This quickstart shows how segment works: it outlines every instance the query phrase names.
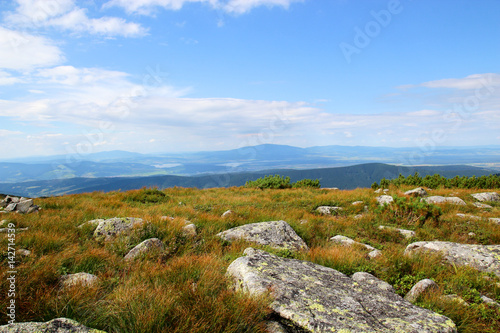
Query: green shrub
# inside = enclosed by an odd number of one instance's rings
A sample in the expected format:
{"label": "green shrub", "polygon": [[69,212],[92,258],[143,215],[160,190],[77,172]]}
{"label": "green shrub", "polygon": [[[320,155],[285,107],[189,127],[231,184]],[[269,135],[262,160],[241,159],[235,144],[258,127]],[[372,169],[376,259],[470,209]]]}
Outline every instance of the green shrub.
{"label": "green shrub", "polygon": [[272,189],[299,188],[320,188],[320,183],[318,179],[313,180],[309,179],[303,179],[298,181],[294,183],[290,183],[290,177],[286,177],[278,175],[273,176],[269,175],[259,179],[252,181],[246,181],[245,187],[249,188]]}
{"label": "green shrub", "polygon": [[285,177],[278,175],[273,176],[269,175],[262,178],[260,178],[254,181],[246,181],[245,187],[249,188],[272,189],[278,189],[291,188],[292,186],[290,183],[290,177]]}
{"label": "green shrub", "polygon": [[304,180],[300,180],[292,184],[292,187],[295,188],[319,188],[320,186],[320,181],[317,179],[313,180],[309,179],[302,179]]}
{"label": "green shrub", "polygon": [[152,203],[156,204],[161,203],[165,203],[170,201],[170,197],[168,197],[165,193],[161,191],[156,188],[147,188],[149,189],[144,188],[144,189],[137,191],[130,192],[130,194],[123,200],[130,203],[141,203],[145,204]]}
{"label": "green shrub", "polygon": [[466,189],[470,188],[483,189],[494,189],[500,187],[500,175],[493,175],[477,177],[473,176],[472,177],[462,176],[463,177],[456,176],[452,178],[446,178],[438,174],[434,174],[433,176],[428,175],[422,178],[416,171],[415,174],[404,177],[401,173],[397,178],[390,180],[382,179],[381,185],[383,181],[387,182],[387,185],[391,184],[397,187],[402,185],[415,186],[422,186],[434,189],[439,188],[462,188]]}
{"label": "green shrub", "polygon": [[422,226],[426,221],[432,221],[436,226],[442,213],[440,208],[417,198],[402,197],[394,196],[394,202],[390,205],[386,205],[379,207],[375,212],[385,221],[392,224],[404,224],[409,225]]}

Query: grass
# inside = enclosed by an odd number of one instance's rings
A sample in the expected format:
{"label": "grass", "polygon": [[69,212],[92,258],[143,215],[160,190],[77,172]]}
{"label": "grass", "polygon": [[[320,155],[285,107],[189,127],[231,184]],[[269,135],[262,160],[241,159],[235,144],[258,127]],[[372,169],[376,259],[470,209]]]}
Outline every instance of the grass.
{"label": "grass", "polygon": [[[277,220],[286,220],[309,245],[311,251],[296,254],[284,251],[273,251],[278,255],[310,261],[333,268],[349,275],[359,271],[369,272],[393,285],[397,293],[403,296],[419,280],[429,278],[437,282],[441,290],[418,300],[419,305],[448,316],[456,322],[460,332],[500,332],[500,310],[479,301],[482,294],[500,302],[500,278],[468,268],[443,264],[440,255],[403,256],[404,249],[410,242],[425,240],[436,240],[475,244],[500,244],[500,226],[487,221],[456,218],[457,212],[485,217],[500,217],[500,205],[484,211],[470,205],[464,206],[443,205],[438,209],[431,205],[420,205],[414,200],[399,199],[396,210],[379,209],[372,189],[336,191],[309,188],[277,189],[234,188],[212,189],[173,188],[162,191],[155,189],[105,193],[100,192],[36,199],[34,203],[42,207],[41,213],[28,215],[6,214],[1,217],[29,230],[16,233],[16,247],[33,251],[31,257],[17,258],[17,321],[46,321],[59,317],[69,317],[91,327],[111,332],[265,332],[265,319],[271,316],[268,306],[272,300],[267,297],[256,299],[234,291],[224,274],[228,265],[242,254],[246,247],[257,245],[242,241],[231,243],[224,242],[214,235],[224,230],[249,223]],[[116,217],[140,217],[150,223],[134,229],[130,234],[105,243],[93,240],[91,227],[77,228],[87,220]],[[162,257],[144,256],[140,260],[125,264],[122,257],[141,241],[154,237],[161,239],[168,249]],[[91,288],[60,289],[60,275],[87,271],[98,276],[101,282]],[[341,234],[370,245],[383,252],[377,260],[368,260],[366,248],[358,247],[345,247],[328,242],[330,237]],[[469,194],[481,191],[470,189],[435,189],[429,195],[458,196],[471,204],[474,200]],[[321,216],[314,209],[323,205],[339,206],[344,208],[337,216]],[[407,240],[396,231],[378,229],[379,225],[415,230],[417,236]],[[181,232],[186,219],[197,225],[198,235],[192,239]],[[8,300],[5,292],[0,294],[1,324],[8,322],[5,312]],[[438,297],[455,293],[471,305],[465,306]],[[390,194],[403,198],[407,187],[391,188]],[[3,252],[0,258],[2,277],[7,270],[7,256]],[[2,236],[0,247],[7,249],[7,238]],[[0,283],[1,290],[9,289],[5,278]],[[227,217],[220,217],[227,209],[234,213]],[[173,216],[174,220],[162,220],[161,216]],[[363,201],[360,205],[351,205],[356,201]]]}

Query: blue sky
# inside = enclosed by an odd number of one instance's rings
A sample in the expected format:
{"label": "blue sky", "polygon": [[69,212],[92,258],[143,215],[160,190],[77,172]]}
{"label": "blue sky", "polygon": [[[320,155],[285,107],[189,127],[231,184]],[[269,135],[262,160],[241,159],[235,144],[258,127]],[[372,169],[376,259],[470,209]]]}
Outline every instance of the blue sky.
{"label": "blue sky", "polygon": [[459,0],[422,1],[400,0],[130,0],[89,1],[57,0],[18,0],[0,2],[0,138],[4,143],[1,158],[72,153],[84,154],[117,149],[147,153],[230,149],[265,143],[285,144],[303,147],[322,145],[409,146],[427,150],[437,146],[500,145],[500,0],[463,1]]}

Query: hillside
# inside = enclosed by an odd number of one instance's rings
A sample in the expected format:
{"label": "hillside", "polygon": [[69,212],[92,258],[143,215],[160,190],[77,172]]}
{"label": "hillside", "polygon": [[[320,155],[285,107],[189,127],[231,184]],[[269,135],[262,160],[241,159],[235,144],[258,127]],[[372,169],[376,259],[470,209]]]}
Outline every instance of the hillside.
{"label": "hillside", "polygon": [[[337,279],[347,279],[363,277],[390,284],[380,296],[398,300],[405,308],[395,312],[404,315],[405,311],[419,311],[423,324],[431,313],[436,312],[452,320],[446,324],[449,331],[455,324],[459,332],[498,332],[500,328],[500,309],[485,299],[500,301],[500,270],[493,265],[486,271],[477,270],[466,263],[450,264],[437,254],[404,255],[405,248],[419,241],[442,241],[481,246],[500,243],[500,225],[488,219],[500,218],[500,202],[483,202],[491,208],[480,208],[472,194],[479,190],[441,189],[429,191],[429,196],[457,197],[465,201],[465,205],[445,204],[422,204],[419,199],[406,197],[403,192],[411,188],[391,187],[387,192],[395,201],[384,208],[379,205],[373,189],[340,190],[308,189],[265,190],[235,187],[216,189],[172,188],[164,190],[140,190],[106,193],[99,192],[35,199],[35,204],[41,207],[40,213],[26,214],[1,213],[3,227],[12,222],[18,228],[15,237],[16,259],[16,322],[45,321],[63,317],[106,332],[131,332],[142,333],[169,332],[265,332],[270,321],[296,332],[302,328],[281,317],[280,311],[270,311],[274,293],[257,297],[233,291],[233,280],[225,274],[229,266],[250,246],[274,254],[259,257],[259,252],[252,252],[255,260],[269,258],[280,264],[294,263],[293,258],[330,268],[342,273]],[[217,234],[228,229],[252,223],[285,220],[305,244],[298,252],[266,246],[243,240],[223,240]],[[104,220],[88,223],[92,220],[126,216],[135,218],[138,223],[131,229],[119,235],[105,234],[106,238],[97,232]],[[419,281],[427,278],[437,282],[437,289],[413,300],[415,307],[390,291],[403,296]],[[129,251],[141,242],[153,238],[162,245],[131,260]],[[88,273],[88,285],[82,288],[80,279],[72,288],[65,281],[75,273]],[[345,236],[365,245],[347,246],[333,242],[330,238],[337,235]],[[363,298],[379,292],[360,280],[357,288],[367,288]],[[315,209],[321,206],[341,207],[329,215],[324,215]],[[4,251],[0,272],[5,276],[9,259]],[[5,310],[9,301],[5,292],[0,295],[0,306]],[[404,229],[413,232],[408,239],[394,228]],[[9,281],[2,279],[0,286],[4,291],[9,289]],[[8,249],[8,237],[2,237],[0,243],[3,248]],[[343,318],[352,316],[347,310],[343,310]],[[8,318],[2,315],[0,324],[7,323]],[[376,302],[374,307],[383,307],[385,302]],[[319,304],[312,309],[322,312]]]}
{"label": "hillside", "polygon": [[304,178],[319,179],[322,187],[336,187],[340,189],[354,189],[360,187],[370,187],[372,183],[377,182],[383,178],[390,179],[398,177],[400,173],[406,176],[418,172],[421,176],[432,175],[438,173],[445,177],[450,178],[456,176],[477,176],[488,175],[492,172],[487,169],[461,165],[453,166],[436,166],[406,167],[375,163],[367,164],[344,167],[303,170],[279,169],[256,172],[216,174],[189,177],[183,176],[118,177],[98,178],[76,178],[41,181],[35,181],[11,184],[5,183],[0,183],[0,192],[8,193],[21,196],[35,197],[101,191],[107,192],[112,191],[138,189],[145,187],[169,188],[174,186],[204,188],[240,186],[244,185],[246,181],[256,179],[271,174],[278,174],[290,177],[293,182]]}

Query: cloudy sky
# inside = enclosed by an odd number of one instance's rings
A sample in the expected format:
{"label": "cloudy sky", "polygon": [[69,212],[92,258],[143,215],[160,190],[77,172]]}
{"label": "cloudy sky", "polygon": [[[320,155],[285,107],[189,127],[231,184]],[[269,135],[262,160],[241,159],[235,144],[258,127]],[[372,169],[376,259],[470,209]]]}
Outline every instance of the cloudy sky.
{"label": "cloudy sky", "polygon": [[230,149],[265,143],[285,144],[303,147],[323,145],[412,146],[500,145],[500,1],[496,0],[399,0],[88,0],[18,0],[0,2],[0,139],[3,143],[0,159],[23,156],[74,153],[84,154],[117,149],[147,153]]}

